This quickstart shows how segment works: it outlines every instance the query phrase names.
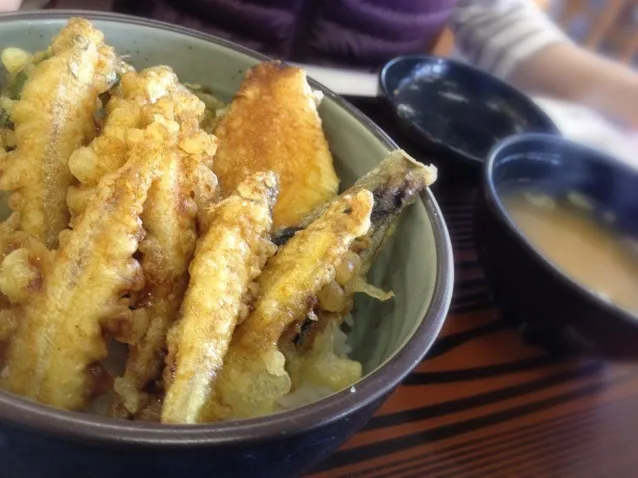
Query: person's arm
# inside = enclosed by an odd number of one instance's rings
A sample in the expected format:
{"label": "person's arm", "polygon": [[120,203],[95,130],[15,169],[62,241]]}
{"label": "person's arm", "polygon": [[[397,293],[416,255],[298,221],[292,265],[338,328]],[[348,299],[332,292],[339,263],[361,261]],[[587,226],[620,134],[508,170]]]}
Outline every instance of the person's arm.
{"label": "person's arm", "polygon": [[529,92],[556,97],[584,104],[638,128],[638,74],[626,67],[588,52],[572,43],[560,29],[530,0],[460,0],[451,25],[462,53],[475,65]]}
{"label": "person's arm", "polygon": [[21,5],[22,1],[23,0],[0,0],[0,12],[6,12],[15,11],[19,9]]}
{"label": "person's arm", "polygon": [[633,128],[638,128],[638,73],[617,62],[611,61],[570,44],[558,44],[546,48],[522,62],[512,71],[508,79],[513,84],[528,91],[542,93],[587,105]]}

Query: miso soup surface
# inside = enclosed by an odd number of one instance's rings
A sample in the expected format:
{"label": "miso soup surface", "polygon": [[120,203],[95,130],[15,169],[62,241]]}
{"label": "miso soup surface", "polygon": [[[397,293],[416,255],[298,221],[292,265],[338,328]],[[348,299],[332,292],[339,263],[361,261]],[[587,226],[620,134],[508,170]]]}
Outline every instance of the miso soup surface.
{"label": "miso soup surface", "polygon": [[638,314],[638,255],[635,244],[620,236],[610,227],[596,220],[588,213],[587,208],[579,207],[569,201],[558,201],[530,192],[514,191],[506,194],[502,198],[504,206],[516,224],[533,245],[548,259],[574,280],[609,301],[633,313]]}

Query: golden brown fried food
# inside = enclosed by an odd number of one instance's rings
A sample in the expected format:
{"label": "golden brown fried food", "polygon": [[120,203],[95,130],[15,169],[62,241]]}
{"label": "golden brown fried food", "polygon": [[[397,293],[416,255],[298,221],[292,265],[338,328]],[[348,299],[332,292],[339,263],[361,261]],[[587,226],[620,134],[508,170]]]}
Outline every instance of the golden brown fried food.
{"label": "golden brown fried food", "polygon": [[278,348],[278,342],[285,329],[291,324],[303,320],[313,308],[319,291],[335,277],[335,268],[341,261],[355,239],[368,231],[373,203],[373,196],[369,191],[363,190],[351,195],[344,196],[335,202],[314,222],[291,238],[268,263],[258,280],[259,294],[254,306],[254,310],[236,330],[216,386],[215,395],[209,403],[205,418],[215,420],[226,418],[244,418],[272,413],[278,409],[278,402],[290,389],[290,379],[284,367],[286,361]]}
{"label": "golden brown fried food", "polygon": [[17,230],[7,238],[3,238],[0,242],[8,241],[12,245],[5,249],[6,254],[3,253],[2,264],[0,271],[0,289],[11,304],[18,304],[26,302],[30,297],[31,293],[38,290],[41,284],[43,272],[50,262],[52,254],[44,245],[32,237]]}
{"label": "golden brown fried food", "polygon": [[11,308],[11,304],[17,304],[25,302],[34,291],[38,289],[41,282],[43,269],[49,264],[52,255],[42,243],[28,234],[19,230],[20,220],[19,213],[13,213],[9,218],[0,224],[0,292],[0,343],[6,341],[16,329],[19,312]]}
{"label": "golden brown fried food", "polygon": [[[286,358],[286,367],[291,379],[291,394],[281,400],[284,405],[300,406],[339,391],[354,384],[362,378],[362,364],[348,356],[350,350],[346,342],[347,336],[341,329],[342,317],[338,314],[334,314],[323,311],[317,311],[317,324],[306,337],[303,347],[291,350],[292,343],[279,345]],[[312,389],[312,393],[307,392]]]}
{"label": "golden brown fried food", "polygon": [[338,179],[334,170],[332,159],[317,110],[316,101],[308,84],[303,70],[276,62],[260,64],[249,71],[240,89],[215,133],[220,140],[220,146],[215,158],[213,169],[220,182],[223,197],[231,194],[242,180],[254,172],[272,170],[280,176],[280,195],[273,215],[275,227],[283,227],[297,224],[305,215],[336,195],[338,184]]}
{"label": "golden brown fried food", "polygon": [[[193,180],[195,184],[194,198],[198,211],[198,221],[202,227],[200,231],[206,230],[203,226],[205,221],[205,211],[208,207],[219,199],[219,190],[217,178],[212,171],[213,157],[217,148],[218,141],[215,137],[201,129],[200,122],[205,109],[204,103],[180,83],[170,89],[169,94],[159,100],[151,107],[146,109],[146,121],[152,121],[156,114],[168,118],[174,118],[182,127],[180,149],[183,155],[197,155],[197,166],[194,172]],[[202,149],[201,145],[210,142],[210,138],[214,138],[215,147]]]}
{"label": "golden brown fried food", "polygon": [[[0,188],[10,195],[11,216],[0,227],[0,388],[61,408],[101,413],[110,402],[112,417],[176,424],[258,416],[298,405],[311,392],[330,394],[361,378],[361,365],[348,357],[342,323],[352,307],[354,293],[362,291],[383,301],[392,296],[365,282],[371,262],[395,226],[398,215],[435,176],[435,171],[419,165],[399,151],[337,198],[338,182],[318,112],[319,95],[312,92],[303,70],[271,61],[251,69],[231,105],[226,108],[203,87],[181,83],[169,67],[159,66],[138,73],[104,45],[102,35],[86,20],[72,19],[46,51],[31,54],[14,48],[5,50],[0,59],[9,73],[0,97]],[[209,132],[215,129],[222,140],[214,163],[217,139]]]}
{"label": "golden brown fried food", "polygon": [[[168,162],[167,171],[151,187],[141,218],[148,236],[140,243],[140,251],[143,255],[142,263],[146,284],[135,306],[145,317],[148,327],[141,339],[131,343],[123,377],[116,379],[115,389],[128,412],[134,414],[144,407],[150,397],[143,392],[149,383],[160,378],[163,367],[167,330],[177,317],[188,279],[188,268],[195,248],[196,234],[195,214],[197,210],[193,199],[198,179],[197,173],[204,159],[213,155],[217,144],[216,138],[200,130],[198,120],[194,118],[181,124],[179,142],[164,152]],[[172,98],[166,97],[144,112],[154,117],[160,112],[174,117],[175,109],[171,110],[165,103],[171,102]],[[115,411],[122,408],[114,404]]]}
{"label": "golden brown fried food", "polygon": [[54,40],[51,48],[52,56],[38,64],[24,86],[20,100],[12,107],[12,117],[15,127],[16,149],[8,154],[0,182],[0,188],[15,191],[10,200],[10,206],[21,213],[21,228],[52,248],[57,247],[59,233],[68,226],[69,215],[66,200],[67,189],[74,180],[67,164],[71,153],[94,135],[93,115],[97,108],[99,94],[107,90],[114,77],[114,64],[115,56],[111,48],[103,44],[103,35],[86,20],[74,18],[70,21]]}
{"label": "golden brown fried food", "polygon": [[[359,179],[341,195],[349,194],[364,189],[372,192],[375,197],[375,202],[373,214],[373,223],[368,235],[385,235],[389,226],[406,206],[415,202],[419,193],[436,181],[437,177],[437,168],[432,165],[427,166],[417,161],[403,150],[395,150],[388,154],[375,168]],[[279,245],[284,244],[295,232],[305,228],[328,208],[332,203],[328,202],[310,213],[294,226],[276,230],[274,234],[274,242]],[[378,243],[375,250],[380,247]]]}
{"label": "golden brown fried food", "polygon": [[39,63],[52,56],[52,50],[50,45],[46,50],[34,53],[33,55],[21,49],[13,47],[9,47],[3,50],[0,56],[0,59],[7,73],[6,78],[1,91],[2,97],[1,103],[6,112],[6,100],[15,100],[19,99],[25,84]]}
{"label": "golden brown fried food", "polygon": [[[180,84],[168,97],[157,102],[152,114],[160,114],[166,117],[174,117],[182,124],[183,138],[180,144],[180,149],[183,155],[197,155],[197,165],[194,171],[194,200],[197,207],[197,219],[200,233],[207,231],[207,211],[211,205],[219,200],[219,186],[217,178],[212,169],[213,159],[219,143],[217,138],[202,130],[199,123],[202,117],[205,106],[196,96]],[[214,138],[215,148],[206,148],[202,149],[201,144],[210,141],[206,138]]]}
{"label": "golden brown fried food", "polygon": [[69,187],[67,201],[74,219],[80,215],[100,179],[106,174],[113,172],[124,164],[128,150],[126,139],[126,134],[129,129],[143,127],[152,120],[148,113],[144,115],[142,111],[146,105],[152,104],[169,95],[171,101],[179,105],[172,108],[178,110],[169,116],[181,115],[179,118],[200,117],[205,106],[197,98],[180,85],[174,72],[167,66],[159,66],[146,69],[139,73],[132,71],[123,74],[120,85],[106,105],[106,121],[99,135],[87,146],[81,147],[74,151],[69,160],[69,167],[73,175],[80,181],[81,185]]}
{"label": "golden brown fried food", "polygon": [[197,214],[198,230],[201,235],[208,230],[210,221],[209,215],[210,209],[210,205],[218,202],[220,196],[218,179],[212,170],[204,164],[200,164],[196,172],[195,185],[195,193],[194,198],[197,205]]}
{"label": "golden brown fried food", "polygon": [[83,409],[90,397],[92,385],[92,367],[107,355],[106,340],[102,328],[102,321],[130,311],[124,294],[142,287],[143,277],[139,263],[132,257],[143,234],[139,216],[153,180],[164,172],[167,165],[164,156],[165,142],[170,142],[177,131],[176,124],[174,131],[161,124],[154,123],[143,131],[131,131],[128,139],[133,143],[127,163],[116,172],[103,178],[76,227],[64,237],[49,270],[44,272],[41,284],[22,307],[18,328],[9,348],[6,364],[0,378],[0,385],[8,391],[63,409]]}
{"label": "golden brown fried food", "polygon": [[171,330],[168,339],[168,354],[164,376],[166,392],[162,413],[162,423],[196,423],[200,421],[202,410],[209,399],[237,322],[243,310],[247,313],[246,296],[250,284],[261,271],[266,261],[276,248],[269,240],[272,223],[271,212],[276,200],[278,185],[275,173],[259,173],[241,183],[236,193],[230,196],[214,207],[210,214],[210,228],[207,234],[199,240],[194,259],[190,266],[190,282],[181,310],[181,317]]}
{"label": "golden brown fried food", "polygon": [[[371,217],[371,226],[366,236],[356,241],[338,266],[335,280],[327,284],[319,293],[315,316],[305,322],[299,334],[294,328],[289,330],[280,343],[280,347],[286,358],[287,368],[292,381],[292,392],[307,384],[315,388],[323,388],[327,394],[336,391],[360,379],[362,365],[343,354],[343,344],[334,344],[337,339],[346,337],[338,329],[351,309],[355,292],[364,292],[380,300],[388,300],[393,296],[366,283],[366,276],[374,259],[391,233],[396,221],[405,208],[414,203],[422,192],[436,180],[436,168],[419,163],[402,150],[391,152],[378,166],[356,182],[344,195],[363,189],[374,193],[375,201]],[[279,239],[286,234],[281,230]]]}
{"label": "golden brown fried food", "polygon": [[[6,153],[6,149],[15,148],[16,145],[15,140],[15,134],[13,130],[9,128],[4,127],[0,129],[0,146],[3,150],[2,153],[3,157]],[[0,165],[4,159],[5,158],[0,158]]]}
{"label": "golden brown fried food", "polygon": [[69,160],[69,167],[73,175],[84,185],[96,185],[103,176],[116,170],[124,164],[128,150],[126,143],[126,133],[129,129],[142,127],[142,120],[141,111],[143,106],[156,101],[160,97],[166,95],[170,87],[178,83],[177,77],[169,68],[161,66],[147,69],[139,73],[133,71],[125,73],[122,77],[119,88],[115,91],[106,105],[106,120],[99,136],[94,139],[88,146],[82,147],[74,151]]}

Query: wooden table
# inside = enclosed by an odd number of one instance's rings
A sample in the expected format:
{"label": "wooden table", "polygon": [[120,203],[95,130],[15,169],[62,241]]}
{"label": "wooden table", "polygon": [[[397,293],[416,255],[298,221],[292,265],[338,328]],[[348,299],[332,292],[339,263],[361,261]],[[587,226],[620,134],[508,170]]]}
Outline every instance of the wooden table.
{"label": "wooden table", "polygon": [[[436,193],[450,231],[454,248],[457,280],[453,305],[442,334],[423,362],[405,381],[363,430],[352,438],[345,446],[317,468],[312,478],[353,477],[398,478],[437,477],[638,477],[638,457],[635,453],[635,437],[638,432],[638,365],[608,363],[590,359],[558,360],[539,348],[525,344],[521,336],[505,322],[492,302],[489,289],[475,253],[472,229],[472,203],[476,181],[470,173],[461,180],[443,181]],[[421,159],[434,162],[418,148],[411,147],[394,128],[385,109],[374,100],[356,104],[389,132],[399,144]],[[456,165],[448,173],[453,177],[461,166]]]}

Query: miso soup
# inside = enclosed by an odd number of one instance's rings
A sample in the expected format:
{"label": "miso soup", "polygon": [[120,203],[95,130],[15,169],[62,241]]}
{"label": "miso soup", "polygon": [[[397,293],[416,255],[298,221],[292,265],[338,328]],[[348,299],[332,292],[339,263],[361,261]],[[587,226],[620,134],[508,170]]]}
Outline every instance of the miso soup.
{"label": "miso soup", "polygon": [[616,233],[612,227],[601,220],[596,220],[586,202],[582,200],[556,200],[536,193],[518,191],[503,195],[503,204],[515,223],[535,248],[573,280],[612,303],[633,313],[638,315],[638,254],[635,243]]}

